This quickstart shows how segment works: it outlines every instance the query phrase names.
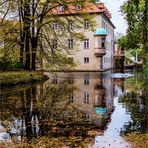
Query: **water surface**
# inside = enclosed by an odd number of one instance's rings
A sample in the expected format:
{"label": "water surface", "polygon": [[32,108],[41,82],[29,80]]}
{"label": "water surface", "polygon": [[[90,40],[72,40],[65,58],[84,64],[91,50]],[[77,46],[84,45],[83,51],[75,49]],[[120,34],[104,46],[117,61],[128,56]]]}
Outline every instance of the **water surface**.
{"label": "water surface", "polygon": [[110,72],[99,74],[101,73],[83,73],[47,73],[50,78],[49,80],[43,83],[39,83],[32,85],[28,85],[10,88],[1,90],[0,107],[0,141],[16,141],[20,144],[24,138],[28,141],[28,143],[42,137],[48,138],[48,140],[50,147],[66,147],[64,146],[73,147],[83,146],[88,147],[109,148],[107,147],[118,148],[131,147],[131,145],[124,140],[122,136],[133,131],[146,132],[147,128],[146,115],[146,106],[145,99],[143,99],[145,89],[139,88],[134,88],[141,78],[136,76],[128,78],[111,78]]}

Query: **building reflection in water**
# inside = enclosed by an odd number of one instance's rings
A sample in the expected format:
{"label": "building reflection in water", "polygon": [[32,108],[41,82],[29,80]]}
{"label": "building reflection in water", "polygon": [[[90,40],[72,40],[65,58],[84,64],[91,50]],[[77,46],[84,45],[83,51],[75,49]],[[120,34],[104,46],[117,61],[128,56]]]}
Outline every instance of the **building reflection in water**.
{"label": "building reflection in water", "polygon": [[[113,86],[112,79],[109,77],[101,74],[95,73],[57,73],[55,74],[49,74],[50,79],[51,78],[48,83],[56,84],[64,82],[66,82],[71,85],[74,85],[78,90],[70,94],[67,101],[72,104],[77,108],[84,113],[85,120],[93,122],[93,123],[99,127],[104,127],[107,125],[107,121],[105,120],[109,120],[111,114],[114,108],[113,107]],[[106,110],[106,112],[98,114],[96,112],[96,108],[105,108]]]}
{"label": "building reflection in water", "polygon": [[[21,140],[25,137],[30,140],[30,139],[43,136],[48,136],[48,135],[56,137],[61,136],[75,135],[76,136],[87,136],[87,125],[96,128],[98,133],[102,135],[110,119],[111,114],[114,108],[113,105],[113,86],[112,79],[103,75],[96,73],[52,73],[48,74],[50,78],[48,81],[34,85],[17,88],[13,88],[5,91],[5,90],[1,92],[1,99],[0,106],[1,110],[0,117],[0,129],[4,129],[3,130],[0,135],[0,139],[7,139],[11,138],[16,137]],[[105,109],[105,112],[97,113],[96,109]]]}

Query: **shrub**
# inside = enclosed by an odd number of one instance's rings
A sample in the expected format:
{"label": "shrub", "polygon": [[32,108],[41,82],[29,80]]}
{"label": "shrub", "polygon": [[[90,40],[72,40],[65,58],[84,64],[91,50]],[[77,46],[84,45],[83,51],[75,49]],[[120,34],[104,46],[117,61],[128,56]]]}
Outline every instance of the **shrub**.
{"label": "shrub", "polygon": [[20,61],[13,61],[11,58],[3,57],[1,58],[0,59],[0,70],[2,71],[15,70],[22,69],[23,67],[23,66]]}

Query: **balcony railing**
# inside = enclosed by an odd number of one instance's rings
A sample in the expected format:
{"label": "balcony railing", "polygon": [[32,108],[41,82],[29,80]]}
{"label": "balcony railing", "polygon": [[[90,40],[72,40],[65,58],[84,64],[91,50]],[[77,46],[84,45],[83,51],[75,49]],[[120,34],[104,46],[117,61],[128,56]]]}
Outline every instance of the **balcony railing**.
{"label": "balcony railing", "polygon": [[98,56],[102,56],[106,54],[106,48],[95,48],[95,55]]}

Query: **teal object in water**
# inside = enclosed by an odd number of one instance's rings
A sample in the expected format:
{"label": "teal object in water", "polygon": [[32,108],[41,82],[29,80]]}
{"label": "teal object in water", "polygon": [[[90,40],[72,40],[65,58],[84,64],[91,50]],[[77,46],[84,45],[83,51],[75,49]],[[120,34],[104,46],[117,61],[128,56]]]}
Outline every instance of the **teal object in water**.
{"label": "teal object in water", "polygon": [[107,31],[103,28],[98,28],[95,33],[95,35],[107,35]]}
{"label": "teal object in water", "polygon": [[107,112],[107,108],[98,107],[94,110],[96,110],[96,114],[101,115],[99,114],[103,114]]}

